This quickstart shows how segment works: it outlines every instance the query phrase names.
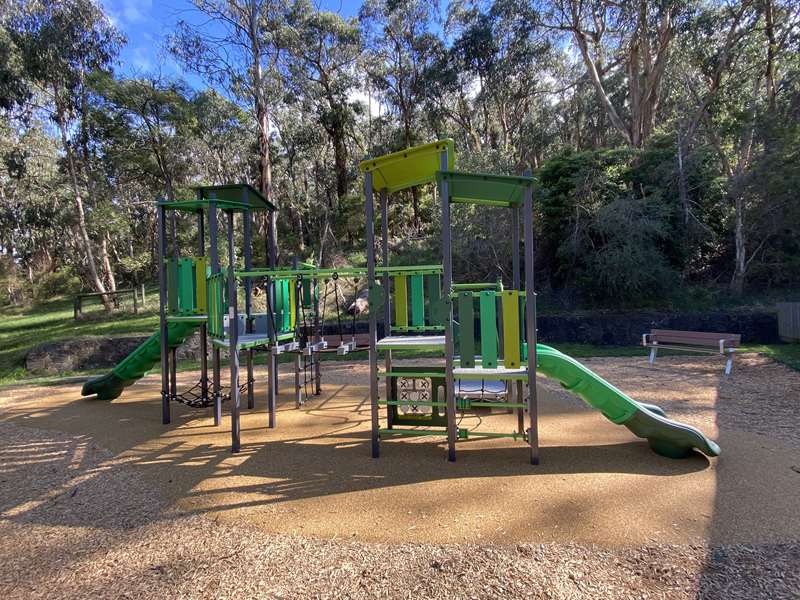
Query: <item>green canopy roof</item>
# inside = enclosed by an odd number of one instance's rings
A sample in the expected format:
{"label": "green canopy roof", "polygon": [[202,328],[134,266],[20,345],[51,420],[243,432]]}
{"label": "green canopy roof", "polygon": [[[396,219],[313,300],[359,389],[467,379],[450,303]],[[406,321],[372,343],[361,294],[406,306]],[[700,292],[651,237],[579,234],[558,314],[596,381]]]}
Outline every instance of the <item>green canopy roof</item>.
{"label": "green canopy roof", "polygon": [[508,207],[521,204],[524,200],[526,188],[533,185],[534,181],[533,177],[517,176],[510,176],[452,171],[438,171],[436,175],[438,182],[444,180],[448,182],[448,192],[452,203],[465,203]]}
{"label": "green canopy roof", "polygon": [[362,161],[359,166],[360,170],[365,173],[372,173],[374,189],[393,192],[434,181],[436,177],[436,172],[441,169],[441,152],[446,149],[448,154],[448,169],[453,169],[455,161],[454,143],[452,139],[447,139],[410,148],[382,156]]}
{"label": "green canopy roof", "polygon": [[170,210],[180,210],[192,212],[206,208],[213,201],[219,209],[237,211],[260,211],[264,210],[275,211],[275,206],[265,199],[261,193],[249,184],[242,183],[240,184],[231,184],[193,187],[199,197],[191,200],[180,200],[171,202],[163,200],[158,203]]}

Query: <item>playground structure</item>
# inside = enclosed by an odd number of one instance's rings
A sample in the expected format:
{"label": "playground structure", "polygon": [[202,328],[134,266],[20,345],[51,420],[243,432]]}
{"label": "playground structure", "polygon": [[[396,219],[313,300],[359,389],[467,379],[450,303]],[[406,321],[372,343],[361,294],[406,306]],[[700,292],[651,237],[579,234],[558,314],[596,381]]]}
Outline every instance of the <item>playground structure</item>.
{"label": "playground structure", "polygon": [[[381,440],[390,436],[446,436],[449,461],[456,460],[456,442],[474,437],[510,438],[527,442],[531,464],[539,463],[537,373],[555,379],[613,422],[646,439],[656,453],[675,458],[686,456],[695,448],[710,456],[719,455],[719,447],[695,428],[670,420],[659,407],[637,402],[570,357],[536,341],[536,301],[534,273],[533,178],[456,171],[453,140],[442,140],[360,162],[364,183],[367,253],[367,266],[324,269],[296,262],[291,268],[276,267],[277,248],[269,248],[270,266],[261,269],[252,267],[252,212],[275,208],[249,185],[197,187],[195,200],[158,203],[160,262],[160,330],[107,375],[86,382],[82,394],[112,399],[161,361],[162,421],[169,424],[171,400],[199,407],[213,406],[215,425],[221,424],[223,401],[230,400],[232,451],[240,450],[240,397],[246,393],[249,408],[254,408],[253,367],[255,351],[266,351],[268,428],[276,427],[277,371],[280,354],[294,354],[296,406],[303,402],[301,379],[318,395],[321,383],[319,356],[322,352],[350,353],[368,350],[372,457],[379,457]],[[462,203],[484,210],[504,210],[510,216],[512,260],[511,284],[458,282],[453,272],[451,210]],[[391,193],[435,183],[442,210],[441,265],[390,265],[388,204]],[[345,341],[341,319],[339,281],[352,279],[354,293],[365,278],[368,297],[368,345],[357,344],[354,315],[349,340]],[[196,329],[200,330],[201,356],[200,381],[181,395],[176,390],[176,349]],[[492,432],[459,427],[464,414],[496,409],[516,412],[517,428],[510,432]],[[198,255],[182,258],[177,247],[176,215],[178,211],[197,215]],[[325,305],[333,282],[340,345],[329,348],[324,335]],[[226,215],[228,269],[220,268],[217,211]],[[421,366],[394,365],[393,351],[440,357]],[[236,212],[243,222],[243,269],[237,269],[234,234]],[[229,354],[230,386],[226,391],[221,384],[220,370],[222,349]],[[376,255],[375,194],[379,195],[381,265]],[[265,313],[253,311],[253,290],[263,290],[266,301]],[[245,352],[246,378],[240,385],[240,353]],[[210,262],[206,259],[205,223],[208,217]],[[167,243],[167,214],[171,216],[172,250]],[[209,340],[212,358],[210,388],[207,359]]]}

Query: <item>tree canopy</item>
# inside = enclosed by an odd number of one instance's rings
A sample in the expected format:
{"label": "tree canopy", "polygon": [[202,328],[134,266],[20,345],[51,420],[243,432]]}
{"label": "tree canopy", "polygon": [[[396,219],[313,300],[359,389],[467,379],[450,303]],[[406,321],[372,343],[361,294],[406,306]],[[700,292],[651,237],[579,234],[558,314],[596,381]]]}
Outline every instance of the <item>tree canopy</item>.
{"label": "tree canopy", "polygon": [[[446,137],[455,138],[459,168],[513,174],[532,168],[536,177],[537,282],[546,301],[565,308],[664,305],[770,291],[792,293],[800,280],[800,6],[787,0],[685,0],[678,2],[583,0],[452,0],[446,7],[418,0],[365,0],[355,18],[320,10],[307,0],[191,0],[198,18],[179,21],[163,40],[163,51],[193,75],[192,84],[162,69],[133,73],[118,67],[118,54],[127,42],[96,0],[17,0],[3,3],[0,13],[0,269],[3,301],[19,302],[83,288],[105,291],[154,279],[156,272],[155,198],[185,198],[191,185],[248,182],[280,208],[258,226],[270,243],[256,249],[255,261],[287,264],[294,255],[331,264],[362,261],[364,252],[363,199],[356,163],[363,158]],[[509,224],[489,209],[465,208],[454,213],[456,277],[463,280],[505,277],[510,271]],[[422,188],[403,192],[390,206],[391,248],[398,261],[437,260],[440,225],[434,190]],[[176,236],[189,240],[194,224],[175,221]]]}

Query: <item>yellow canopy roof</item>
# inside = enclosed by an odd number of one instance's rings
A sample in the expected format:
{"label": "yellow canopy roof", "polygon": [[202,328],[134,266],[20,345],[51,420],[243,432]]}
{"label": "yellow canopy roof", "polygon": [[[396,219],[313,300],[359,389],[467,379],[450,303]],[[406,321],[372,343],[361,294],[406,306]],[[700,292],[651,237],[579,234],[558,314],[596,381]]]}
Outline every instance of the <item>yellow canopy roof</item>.
{"label": "yellow canopy roof", "polygon": [[436,172],[442,168],[440,155],[442,151],[447,150],[447,170],[452,170],[455,163],[454,143],[452,139],[447,139],[406,149],[382,156],[362,161],[359,166],[360,170],[364,173],[371,172],[373,179],[373,189],[378,190],[386,190],[390,193],[411,187],[432,182],[436,179]]}

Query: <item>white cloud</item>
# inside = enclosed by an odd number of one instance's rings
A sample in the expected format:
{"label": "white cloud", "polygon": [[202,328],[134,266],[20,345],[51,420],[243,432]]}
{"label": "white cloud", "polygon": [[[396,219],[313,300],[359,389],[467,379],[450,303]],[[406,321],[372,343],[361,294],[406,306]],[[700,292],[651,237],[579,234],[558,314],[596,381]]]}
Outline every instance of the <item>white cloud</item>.
{"label": "white cloud", "polygon": [[122,12],[126,21],[131,24],[140,23],[148,19],[148,15],[152,7],[152,0],[122,0]]}
{"label": "white cloud", "polygon": [[136,47],[133,51],[130,62],[137,70],[144,71],[149,71],[153,69],[154,65],[151,59],[151,49],[142,47]]}
{"label": "white cloud", "polygon": [[[348,99],[351,102],[359,102],[365,106],[370,106],[370,98],[366,91],[362,89],[356,89],[351,91]],[[371,116],[379,118],[381,107],[378,99],[374,94],[371,99]]]}
{"label": "white cloud", "polygon": [[106,13],[110,21],[117,27],[123,27],[126,25],[140,24],[149,20],[152,7],[152,0],[103,0],[103,5]]}

